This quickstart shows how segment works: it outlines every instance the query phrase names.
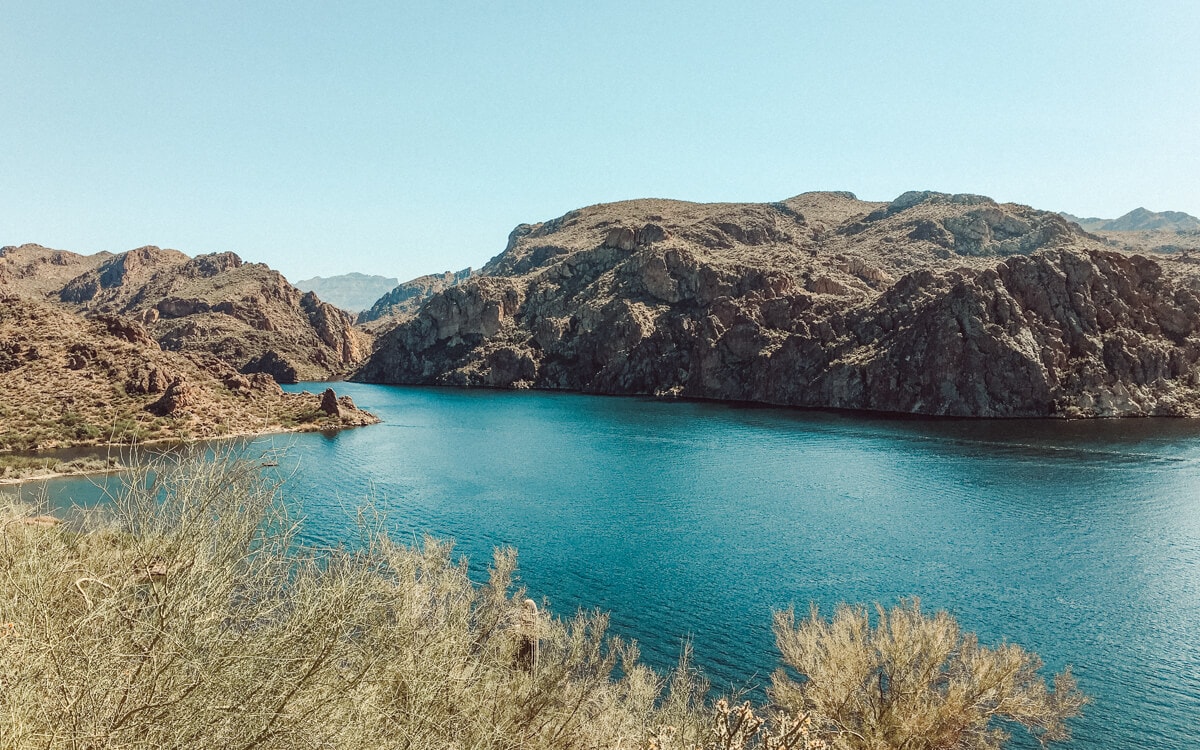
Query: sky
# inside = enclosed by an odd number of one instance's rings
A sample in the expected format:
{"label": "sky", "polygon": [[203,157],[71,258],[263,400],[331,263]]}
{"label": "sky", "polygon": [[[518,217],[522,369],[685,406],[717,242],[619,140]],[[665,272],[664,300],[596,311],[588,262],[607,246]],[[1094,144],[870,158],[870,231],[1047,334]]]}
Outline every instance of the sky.
{"label": "sky", "polygon": [[510,229],[596,203],[646,196],[708,201],[773,201],[811,190],[848,190],[867,200],[889,200],[910,189],[970,192],[1084,216],[1115,217],[1139,206],[1200,214],[1200,6],[1193,1],[783,2],[586,2],[245,2],[0,1],[0,245],[30,242],[85,253],[157,245],[195,254],[229,250],[282,271],[291,280],[356,271],[402,278],[481,265],[503,249]]}

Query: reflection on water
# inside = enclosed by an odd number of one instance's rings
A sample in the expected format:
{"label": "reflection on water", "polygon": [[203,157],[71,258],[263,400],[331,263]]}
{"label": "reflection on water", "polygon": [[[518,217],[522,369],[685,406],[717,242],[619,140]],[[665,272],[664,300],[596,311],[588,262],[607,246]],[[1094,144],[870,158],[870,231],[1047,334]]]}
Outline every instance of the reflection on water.
{"label": "reflection on water", "polygon": [[[459,550],[481,565],[497,545],[520,549],[521,582],[560,613],[591,606],[611,612],[614,632],[638,639],[646,660],[662,668],[675,662],[682,639],[691,638],[698,660],[717,686],[762,687],[776,665],[770,630],[771,610],[793,604],[883,601],[917,594],[928,608],[947,608],[986,641],[1012,640],[1040,653],[1054,672],[1071,663],[1083,689],[1093,695],[1073,748],[1194,748],[1200,721],[1200,425],[1188,421],[1010,422],[904,420],[774,409],[559,394],[398,388],[345,384],[338,388],[387,420],[378,426],[328,435],[287,435],[255,441],[250,450],[288,449],[279,466],[288,500],[304,512],[309,540],[330,546],[349,538],[354,508],[369,499],[388,513],[397,535],[417,540],[423,533],[455,537]],[[97,496],[98,489],[83,479],[50,483],[57,498]]]}

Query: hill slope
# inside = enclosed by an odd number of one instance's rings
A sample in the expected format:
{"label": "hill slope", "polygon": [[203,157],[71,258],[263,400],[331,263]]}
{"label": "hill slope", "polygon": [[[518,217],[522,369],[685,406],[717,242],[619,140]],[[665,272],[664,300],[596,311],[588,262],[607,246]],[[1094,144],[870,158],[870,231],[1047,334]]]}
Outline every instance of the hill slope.
{"label": "hill slope", "polygon": [[619,394],[650,394],[954,416],[1100,416],[1200,414],[1200,289],[1192,265],[1118,253],[1057,214],[974,196],[911,191],[890,203],[866,203],[847,193],[811,193],[773,204],[697,204],[663,200],[642,200],[588,207],[547,222],[516,227],[505,249],[475,277],[433,296],[413,318],[380,337],[375,353],[354,377],[369,382],[533,387]]}
{"label": "hill slope", "polygon": [[142,324],[130,318],[104,313],[86,317],[49,302],[0,294],[0,417],[0,451],[42,449],[67,446],[139,442],[255,433],[288,429],[326,429],[372,423],[378,420],[342,401],[338,409],[321,410],[321,398],[311,394],[285,394],[267,374],[243,375],[212,355],[163,351]]}
{"label": "hill slope", "polygon": [[353,317],[310,293],[302,293],[266,265],[244,262],[232,252],[190,257],[180,252],[149,246],[114,255],[107,253],[82,256],[32,245],[0,248],[0,292],[32,299],[53,299],[78,312],[119,314],[139,319],[162,348],[174,351],[210,353],[243,373],[266,372],[281,382],[337,377],[362,360],[371,346],[369,336],[353,329]]}

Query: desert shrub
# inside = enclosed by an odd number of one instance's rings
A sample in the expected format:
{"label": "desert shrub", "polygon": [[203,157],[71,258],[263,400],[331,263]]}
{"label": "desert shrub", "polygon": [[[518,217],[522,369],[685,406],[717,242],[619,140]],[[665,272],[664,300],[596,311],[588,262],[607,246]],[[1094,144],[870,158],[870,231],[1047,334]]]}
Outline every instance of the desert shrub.
{"label": "desert shrub", "polygon": [[21,476],[39,471],[53,471],[62,463],[59,459],[51,457],[8,455],[0,455],[0,478],[12,476]]}
{"label": "desert shrub", "polygon": [[775,634],[784,662],[802,676],[797,682],[780,669],[773,678],[772,698],[788,710],[809,715],[835,748],[850,750],[889,748],[919,748],[923,750],[983,750],[1002,747],[1010,737],[1003,725],[1019,724],[1043,742],[1069,738],[1064,720],[1077,715],[1086,701],[1068,670],[1054,677],[1054,690],[1049,690],[1039,671],[1042,665],[1038,657],[1011,643],[991,648],[979,645],[974,635],[962,632],[957,622],[945,612],[924,615],[917,600],[910,600],[888,610],[878,606],[874,625],[864,607],[839,606],[828,621],[814,608],[807,619],[798,623],[792,610],[776,614]]}
{"label": "desert shrub", "polygon": [[122,417],[114,420],[108,431],[108,441],[114,443],[136,443],[144,439],[151,433],[133,417]]}
{"label": "desert shrub", "polygon": [[[417,547],[399,545],[371,529],[360,551],[307,549],[295,544],[296,527],[253,463],[191,463],[158,466],[115,498],[109,519],[88,533],[27,522],[10,507],[0,525],[0,747],[108,747],[573,748],[634,744],[643,734],[659,692],[658,677],[636,662],[636,649],[605,636],[605,617],[587,612],[564,621],[540,615],[530,620],[523,591],[511,589],[514,553],[499,551],[485,585],[473,585],[465,562],[453,560],[451,545],[430,540]],[[537,644],[536,664],[521,653],[532,637]]]}
{"label": "desert shrub", "polygon": [[[255,462],[185,460],[131,476],[105,516],[65,525],[32,515],[30,508],[0,507],[0,748],[353,748],[464,749],[639,748],[662,750],[815,750],[828,747],[865,747],[854,738],[875,730],[824,699],[826,675],[857,675],[856,705],[876,705],[869,689],[881,679],[867,652],[828,636],[848,628],[860,610],[840,610],[832,624],[794,626],[785,614],[776,625],[787,662],[808,676],[802,684],[776,678],[776,704],[761,706],[723,699],[713,703],[686,650],[678,667],[664,679],[639,663],[636,647],[606,635],[607,617],[586,611],[565,619],[548,616],[511,583],[517,558],[512,550],[497,551],[483,583],[473,582],[467,562],[455,558],[451,544],[430,539],[414,547],[389,539],[381,520],[363,512],[361,543],[352,549],[311,549],[296,543],[297,526]],[[1034,691],[1028,655],[1005,647],[989,652],[934,618],[952,654],[943,659],[952,686],[961,670],[978,674],[990,652],[1015,657],[1016,672],[995,680],[985,669],[973,683],[1025,686],[999,703],[996,712],[1027,718],[1035,713],[1012,702],[1023,697],[1037,706],[1058,699],[1059,714],[1068,716],[1074,688],[1063,681],[1053,695]],[[954,721],[954,714],[937,714],[901,699],[905,675],[895,668],[884,677],[888,700],[920,720]],[[908,664],[898,650],[911,644],[929,670],[939,670],[925,646],[895,637],[871,645],[893,649],[892,662]],[[951,747],[943,744],[901,744],[894,734],[871,733],[874,748]],[[884,633],[900,634],[902,622],[890,613]],[[1060,725],[1046,721],[1044,739],[1060,736]],[[936,681],[932,694],[960,695]]]}

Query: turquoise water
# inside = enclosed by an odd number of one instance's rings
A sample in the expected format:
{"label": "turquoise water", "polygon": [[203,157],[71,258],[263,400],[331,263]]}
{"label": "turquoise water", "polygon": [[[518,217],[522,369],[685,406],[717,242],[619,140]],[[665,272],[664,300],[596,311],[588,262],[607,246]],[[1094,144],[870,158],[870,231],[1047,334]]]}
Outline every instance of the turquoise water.
{"label": "turquoise water", "polygon": [[[927,609],[946,608],[986,643],[1007,639],[1042,654],[1050,671],[1071,664],[1082,688],[1096,699],[1075,727],[1074,748],[1196,748],[1200,731],[1200,424],[1186,421],[1008,422],[905,420],[724,405],[542,393],[400,388],[345,383],[336,387],[387,421],[382,425],[327,435],[278,436],[258,441],[251,448],[287,447],[278,471],[290,477],[284,493],[306,515],[306,534],[317,543],[334,544],[349,538],[353,508],[368,497],[388,512],[398,535],[414,539],[427,532],[456,538],[459,551],[483,565],[496,545],[520,549],[520,581],[561,615],[592,606],[611,612],[613,632],[639,640],[645,660],[662,668],[674,664],[683,638],[690,638],[698,661],[717,687],[763,688],[776,664],[770,631],[771,610],[816,601],[828,612],[837,601],[894,603],[899,596],[918,595]],[[58,499],[96,494],[89,480],[51,482]]]}

